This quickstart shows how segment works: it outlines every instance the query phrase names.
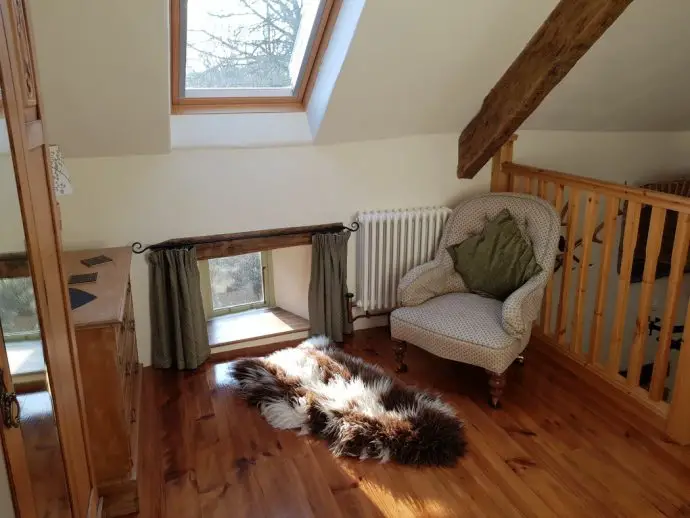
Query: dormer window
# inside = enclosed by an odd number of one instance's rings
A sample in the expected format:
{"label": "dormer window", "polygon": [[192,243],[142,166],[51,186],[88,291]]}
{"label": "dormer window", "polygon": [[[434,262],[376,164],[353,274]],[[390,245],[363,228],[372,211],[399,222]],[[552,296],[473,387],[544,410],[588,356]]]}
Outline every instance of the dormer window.
{"label": "dormer window", "polygon": [[249,111],[279,111],[304,109],[305,101],[315,78],[317,65],[326,44],[329,21],[334,19],[340,0],[171,0],[171,51],[172,113],[184,113],[192,111],[224,111],[230,109],[243,109]]}

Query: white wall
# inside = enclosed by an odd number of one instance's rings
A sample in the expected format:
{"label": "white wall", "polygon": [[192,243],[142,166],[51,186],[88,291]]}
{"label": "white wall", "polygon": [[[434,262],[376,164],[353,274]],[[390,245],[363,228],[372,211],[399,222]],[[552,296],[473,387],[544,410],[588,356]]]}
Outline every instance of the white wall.
{"label": "white wall", "polygon": [[308,292],[311,269],[311,246],[301,246],[281,249],[272,251],[274,291],[276,305],[301,317],[309,320],[308,307]]}
{"label": "white wall", "polygon": [[[76,193],[61,200],[65,247],[104,246],[123,246],[137,240],[151,244],[168,238],[343,221],[348,223],[359,210],[428,205],[455,205],[460,199],[488,189],[489,173],[487,167],[473,180],[456,179],[457,135],[448,134],[325,146],[304,146],[287,148],[177,151],[167,155],[67,160]],[[573,173],[621,181],[641,178],[683,170],[690,162],[690,134],[522,132],[516,146],[516,160]],[[146,264],[142,257],[135,257],[132,274],[134,299],[141,359],[150,363],[150,331],[148,319],[148,292]],[[354,243],[350,247],[350,288],[354,287]]]}
{"label": "white wall", "polygon": [[690,171],[690,132],[584,132],[562,131],[518,131],[519,137],[515,145],[515,161],[578,175],[593,177],[612,182],[635,184],[649,179],[671,177],[686,174]]}
{"label": "white wall", "polygon": [[[438,204],[454,205],[462,197],[488,189],[488,170],[473,180],[457,180],[455,172],[457,158],[456,135],[441,135],[328,146],[308,146],[262,149],[176,151],[167,155],[67,160],[76,193],[61,200],[65,247],[72,248],[91,246],[123,246],[138,240],[148,244],[167,238],[335,222],[349,222],[358,210]],[[141,359],[146,363],[150,362],[147,268],[143,257],[136,256],[133,266],[132,282]],[[352,239],[350,262],[351,289],[354,285],[354,243]]]}
{"label": "white wall", "polygon": [[48,139],[60,144],[66,156],[113,156],[129,154],[164,153],[170,150],[170,136],[168,0],[67,1],[33,0],[28,3],[32,20],[38,68]]}

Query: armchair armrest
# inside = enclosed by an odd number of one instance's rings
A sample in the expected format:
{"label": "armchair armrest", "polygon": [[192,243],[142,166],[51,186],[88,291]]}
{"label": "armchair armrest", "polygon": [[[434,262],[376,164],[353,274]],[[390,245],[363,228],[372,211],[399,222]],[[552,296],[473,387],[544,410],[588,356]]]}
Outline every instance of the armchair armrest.
{"label": "armchair armrest", "polygon": [[502,309],[502,325],[506,332],[512,336],[517,337],[522,337],[526,333],[531,332],[531,326],[538,316],[541,308],[541,303],[545,287],[548,280],[549,272],[543,271],[532,278],[512,294],[504,301]]}
{"label": "armchair armrest", "polygon": [[414,306],[419,305],[434,297],[453,292],[463,292],[467,290],[461,277],[454,269],[451,263],[450,267],[442,261],[434,260],[415,267],[403,276],[398,287],[398,300],[401,306]]}

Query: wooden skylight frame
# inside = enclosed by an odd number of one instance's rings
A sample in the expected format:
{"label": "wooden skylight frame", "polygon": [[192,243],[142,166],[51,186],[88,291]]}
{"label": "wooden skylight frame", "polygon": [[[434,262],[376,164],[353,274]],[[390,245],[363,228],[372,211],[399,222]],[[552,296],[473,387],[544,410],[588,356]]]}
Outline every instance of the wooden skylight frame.
{"label": "wooden skylight frame", "polygon": [[186,50],[183,44],[186,40],[186,27],[184,21],[183,6],[186,6],[186,0],[170,0],[171,110],[173,114],[198,113],[249,112],[284,112],[305,110],[317,76],[318,69],[326,49],[343,0],[323,0],[311,40],[305,54],[299,80],[291,96],[271,96],[203,97],[183,95],[185,76]]}

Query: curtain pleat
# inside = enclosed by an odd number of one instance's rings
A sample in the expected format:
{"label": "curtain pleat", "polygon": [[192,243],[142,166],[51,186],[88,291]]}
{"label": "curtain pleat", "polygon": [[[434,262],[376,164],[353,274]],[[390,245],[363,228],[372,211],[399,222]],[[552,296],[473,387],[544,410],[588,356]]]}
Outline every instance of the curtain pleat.
{"label": "curtain pleat", "polygon": [[195,248],[180,248],[152,251],[149,255],[151,331],[153,366],[161,369],[175,368],[179,370],[195,369],[208,359],[210,352],[206,322],[201,294],[200,279]]}
{"label": "curtain pleat", "polygon": [[351,333],[352,325],[348,321],[345,295],[347,291],[347,245],[350,236],[349,232],[326,234],[317,234],[312,237],[312,263],[309,293],[309,307],[310,335],[325,335],[337,342],[342,342],[345,334]]}

